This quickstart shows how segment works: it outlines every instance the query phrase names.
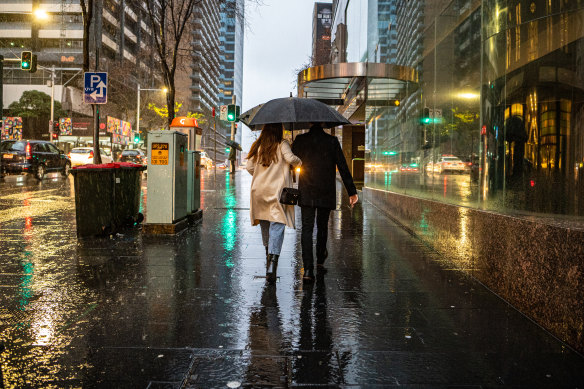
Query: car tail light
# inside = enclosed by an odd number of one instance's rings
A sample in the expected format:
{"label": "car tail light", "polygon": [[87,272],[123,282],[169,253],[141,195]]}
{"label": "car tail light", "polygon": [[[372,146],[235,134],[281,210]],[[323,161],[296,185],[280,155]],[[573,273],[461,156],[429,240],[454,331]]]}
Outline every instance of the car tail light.
{"label": "car tail light", "polygon": [[25,148],[26,155],[26,159],[32,159],[31,151],[31,147],[30,143],[27,143],[27,144]]}
{"label": "car tail light", "polygon": [[70,151],[67,155],[68,158],[71,159],[71,154]]}
{"label": "car tail light", "polygon": [[89,158],[93,159],[94,154],[93,151],[90,151],[89,156]]}

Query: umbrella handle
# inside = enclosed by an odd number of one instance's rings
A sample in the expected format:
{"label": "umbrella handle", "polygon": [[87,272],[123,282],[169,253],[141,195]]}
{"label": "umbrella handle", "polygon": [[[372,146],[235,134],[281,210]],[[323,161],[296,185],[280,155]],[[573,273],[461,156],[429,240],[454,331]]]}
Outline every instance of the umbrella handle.
{"label": "umbrella handle", "polygon": [[296,183],[296,173],[294,168],[291,164],[290,166],[289,164],[290,172],[292,176],[293,183]]}

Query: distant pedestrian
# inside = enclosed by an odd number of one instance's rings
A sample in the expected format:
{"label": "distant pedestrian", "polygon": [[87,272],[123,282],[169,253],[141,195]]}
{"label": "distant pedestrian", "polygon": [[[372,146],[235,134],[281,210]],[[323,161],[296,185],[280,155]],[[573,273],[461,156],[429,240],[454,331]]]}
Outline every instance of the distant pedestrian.
{"label": "distant pedestrian", "polygon": [[232,146],[231,145],[230,152],[228,158],[230,160],[231,168],[231,173],[235,173],[236,155],[236,149]]}
{"label": "distant pedestrian", "polygon": [[308,133],[297,136],[293,143],[292,150],[303,162],[299,180],[300,200],[302,223],[301,244],[304,269],[304,281],[314,281],[313,231],[316,216],[317,235],[316,240],[317,271],[324,273],[326,270],[323,264],[328,256],[327,244],[329,212],[336,208],[336,167],[340,174],[344,185],[348,193],[351,207],[358,202],[357,191],[338,140],[335,136],[327,134],[319,124],[314,124]]}
{"label": "distant pedestrian", "polygon": [[285,226],[295,228],[294,206],[281,204],[279,200],[283,187],[291,187],[291,179],[290,166],[300,166],[301,160],[292,153],[289,142],[283,139],[283,126],[279,124],[265,124],[259,137],[252,145],[248,154],[246,168],[249,173],[253,175],[251,186],[250,213],[252,225],[260,224],[263,243],[266,248],[266,280],[273,284],[276,280],[277,265],[283,242]]}

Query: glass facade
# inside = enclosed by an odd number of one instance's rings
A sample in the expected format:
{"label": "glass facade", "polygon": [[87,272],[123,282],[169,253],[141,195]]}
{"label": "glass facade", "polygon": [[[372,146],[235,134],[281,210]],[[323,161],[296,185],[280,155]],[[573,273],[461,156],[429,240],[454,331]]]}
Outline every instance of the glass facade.
{"label": "glass facade", "polygon": [[[365,186],[460,205],[519,215],[576,217],[584,214],[584,9],[584,1],[518,0],[454,0],[450,2],[411,0],[350,0],[346,8],[348,61],[382,61],[412,68],[418,72],[419,83],[404,83],[399,91],[388,90],[386,97],[365,101],[366,151]],[[375,23],[373,28],[355,27],[358,19]],[[366,88],[372,88],[379,80],[367,79]],[[368,33],[367,44],[363,46],[363,31]]]}

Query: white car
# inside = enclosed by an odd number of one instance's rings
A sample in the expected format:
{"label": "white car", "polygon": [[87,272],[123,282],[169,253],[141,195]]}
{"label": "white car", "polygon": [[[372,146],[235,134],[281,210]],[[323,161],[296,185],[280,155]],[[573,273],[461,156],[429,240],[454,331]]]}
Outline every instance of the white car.
{"label": "white car", "polygon": [[204,168],[208,170],[211,170],[213,167],[213,160],[209,157],[205,151],[201,151],[201,158],[200,163],[202,168]]}
{"label": "white car", "polygon": [[[93,152],[93,147],[78,147],[72,149],[68,155],[68,156],[71,161],[71,166],[78,166],[88,164],[93,164],[94,155]],[[102,149],[100,149],[100,153],[101,159],[103,164],[113,162],[113,159],[109,153]]]}
{"label": "white car", "polygon": [[448,172],[449,173],[464,173],[468,171],[468,167],[457,157],[453,155],[442,155],[437,162],[429,162],[426,167],[426,171],[441,174]]}

